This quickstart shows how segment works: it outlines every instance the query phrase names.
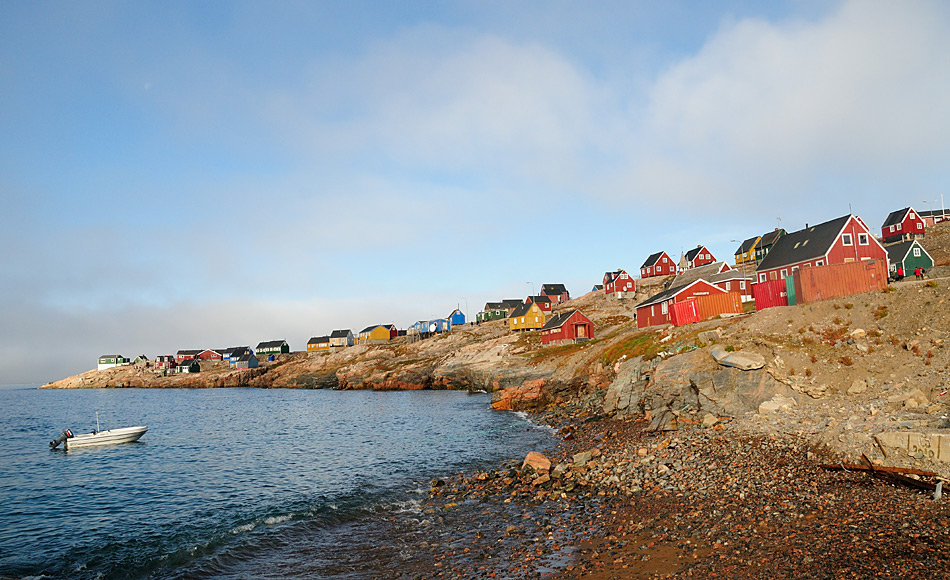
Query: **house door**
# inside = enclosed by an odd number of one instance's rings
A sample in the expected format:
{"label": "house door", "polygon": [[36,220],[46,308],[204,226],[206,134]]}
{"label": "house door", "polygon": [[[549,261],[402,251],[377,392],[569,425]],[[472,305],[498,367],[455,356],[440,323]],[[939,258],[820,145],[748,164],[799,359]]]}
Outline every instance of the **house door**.
{"label": "house door", "polygon": [[579,325],[575,325],[575,338],[586,338],[586,325],[581,324]]}

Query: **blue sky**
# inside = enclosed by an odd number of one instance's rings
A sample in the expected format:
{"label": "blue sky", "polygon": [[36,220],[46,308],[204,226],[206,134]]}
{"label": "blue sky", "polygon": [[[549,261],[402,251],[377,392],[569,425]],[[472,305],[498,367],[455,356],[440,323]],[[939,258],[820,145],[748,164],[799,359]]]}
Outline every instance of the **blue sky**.
{"label": "blue sky", "polygon": [[587,291],[610,268],[636,270],[648,254],[662,249],[673,255],[703,242],[720,258],[731,257],[738,241],[780,226],[793,230],[855,211],[876,230],[888,212],[909,205],[925,210],[947,190],[950,142],[950,6],[940,2],[800,2],[543,2],[335,2],[4,2],[0,9],[0,241],[7,247],[0,276],[0,383],[44,382],[91,368],[100,353],[160,355],[180,348],[223,347],[285,337],[295,349],[334,328],[393,322],[399,326],[449,313],[458,303],[474,314],[486,300],[524,296],[544,282],[564,282],[575,295]]}

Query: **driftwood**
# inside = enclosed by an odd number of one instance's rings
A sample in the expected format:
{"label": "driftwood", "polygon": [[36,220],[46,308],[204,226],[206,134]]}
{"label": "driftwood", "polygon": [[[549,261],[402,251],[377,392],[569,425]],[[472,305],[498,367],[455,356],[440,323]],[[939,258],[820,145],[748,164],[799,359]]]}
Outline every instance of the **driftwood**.
{"label": "driftwood", "polygon": [[934,472],[905,468],[877,466],[873,464],[867,456],[862,454],[862,464],[824,464],[819,467],[828,470],[853,471],[862,471],[880,479],[924,490],[935,493],[938,487],[937,483],[909,477],[910,474],[925,477],[936,478],[938,474]]}

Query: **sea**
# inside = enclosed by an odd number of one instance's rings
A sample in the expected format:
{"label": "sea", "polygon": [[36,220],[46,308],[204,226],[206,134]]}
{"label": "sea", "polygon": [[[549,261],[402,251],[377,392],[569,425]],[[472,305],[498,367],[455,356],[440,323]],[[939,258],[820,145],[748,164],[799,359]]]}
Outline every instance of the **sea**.
{"label": "sea", "polygon": [[[348,579],[392,577],[407,555],[398,549],[398,533],[425,517],[419,510],[433,478],[448,478],[523,458],[528,451],[549,449],[556,443],[553,432],[516,413],[491,411],[489,395],[454,391],[383,392],[279,389],[106,389],[50,390],[28,386],[0,387],[0,578],[137,579],[222,578],[309,578]],[[136,443],[62,451],[47,444],[67,428],[81,434],[95,430],[97,413],[101,430],[147,424],[148,432]]]}

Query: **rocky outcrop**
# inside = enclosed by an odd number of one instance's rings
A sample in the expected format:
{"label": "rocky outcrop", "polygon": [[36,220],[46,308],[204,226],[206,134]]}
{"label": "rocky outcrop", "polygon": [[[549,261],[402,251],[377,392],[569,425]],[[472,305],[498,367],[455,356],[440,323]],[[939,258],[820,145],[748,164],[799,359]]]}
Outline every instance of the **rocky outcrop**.
{"label": "rocky outcrop", "polygon": [[545,401],[543,394],[543,389],[546,383],[546,379],[527,380],[519,386],[506,388],[495,392],[492,397],[491,405],[494,410],[524,410],[542,406]]}

